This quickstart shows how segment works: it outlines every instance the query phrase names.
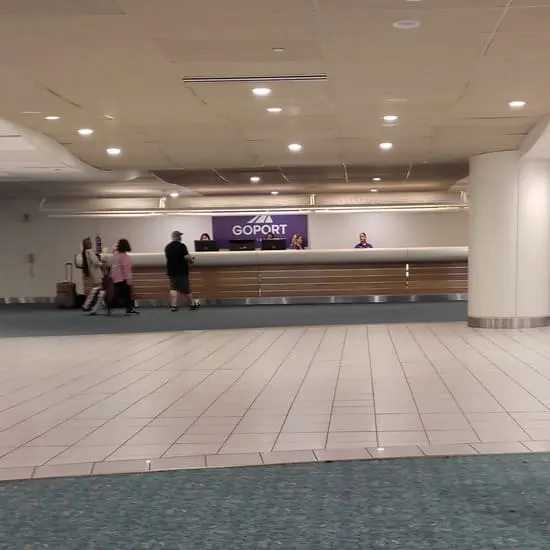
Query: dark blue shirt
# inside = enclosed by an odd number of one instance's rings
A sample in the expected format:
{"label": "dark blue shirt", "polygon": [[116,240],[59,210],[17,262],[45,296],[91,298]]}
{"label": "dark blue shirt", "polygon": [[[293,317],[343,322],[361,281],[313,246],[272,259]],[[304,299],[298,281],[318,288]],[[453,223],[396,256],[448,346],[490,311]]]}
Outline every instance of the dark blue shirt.
{"label": "dark blue shirt", "polygon": [[359,243],[353,248],[358,249],[370,249],[374,247],[369,243],[368,242],[366,243]]}

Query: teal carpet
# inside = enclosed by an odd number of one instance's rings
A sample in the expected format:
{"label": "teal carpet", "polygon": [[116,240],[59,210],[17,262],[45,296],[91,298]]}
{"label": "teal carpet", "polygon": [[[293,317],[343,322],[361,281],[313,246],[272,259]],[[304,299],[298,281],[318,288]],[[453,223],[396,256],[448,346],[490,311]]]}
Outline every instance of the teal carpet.
{"label": "teal carpet", "polygon": [[90,334],[153,332],[165,332],[187,330],[247,329],[251,328],[392,323],[409,323],[426,322],[430,323],[467,321],[467,302],[444,302],[439,303],[383,304],[355,304],[218,307],[204,307],[195,312],[183,310],[175,314],[164,308],[143,308],[139,317],[125,318],[119,310],[110,319],[100,315],[91,318],[79,311],[64,311],[28,306],[10,306],[0,307],[0,337],[81,335]]}
{"label": "teal carpet", "polygon": [[550,548],[550,457],[546,455],[520,455],[430,459],[412,459],[197,471],[0,483],[0,548],[14,550],[142,550],[192,550],[323,549],[484,550],[540,550]]}

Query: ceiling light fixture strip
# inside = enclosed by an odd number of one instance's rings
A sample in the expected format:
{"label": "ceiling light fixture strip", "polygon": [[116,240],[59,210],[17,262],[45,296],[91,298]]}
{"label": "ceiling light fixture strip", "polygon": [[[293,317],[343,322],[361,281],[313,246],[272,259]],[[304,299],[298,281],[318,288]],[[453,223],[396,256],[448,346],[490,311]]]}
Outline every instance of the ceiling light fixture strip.
{"label": "ceiling light fixture strip", "polygon": [[285,207],[279,206],[275,208],[257,207],[243,208],[205,209],[163,209],[155,210],[151,209],[121,210],[79,210],[46,210],[42,211],[49,217],[56,218],[90,217],[141,216],[170,215],[228,215],[256,213],[276,214],[281,213],[342,213],[376,211],[430,211],[463,210],[469,205],[451,203],[438,203],[434,204],[390,204],[386,205],[378,204],[351,206],[321,206]]}
{"label": "ceiling light fixture strip", "polygon": [[328,79],[327,74],[321,73],[316,74],[284,75],[260,76],[244,76],[222,77],[185,77],[182,79],[184,83],[190,84],[207,83],[256,83],[279,82],[293,82],[316,81],[325,81]]}

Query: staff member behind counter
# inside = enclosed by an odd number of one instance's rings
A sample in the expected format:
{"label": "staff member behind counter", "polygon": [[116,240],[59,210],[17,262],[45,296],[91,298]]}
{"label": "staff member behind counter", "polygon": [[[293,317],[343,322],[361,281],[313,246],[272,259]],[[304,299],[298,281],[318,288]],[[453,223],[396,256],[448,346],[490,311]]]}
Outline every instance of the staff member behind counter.
{"label": "staff member behind counter", "polygon": [[299,234],[294,234],[289,248],[293,250],[303,250],[305,249],[303,236]]}
{"label": "staff member behind counter", "polygon": [[362,232],[359,235],[359,243],[355,245],[354,249],[371,249],[373,248],[372,244],[367,241],[367,238],[366,233]]}

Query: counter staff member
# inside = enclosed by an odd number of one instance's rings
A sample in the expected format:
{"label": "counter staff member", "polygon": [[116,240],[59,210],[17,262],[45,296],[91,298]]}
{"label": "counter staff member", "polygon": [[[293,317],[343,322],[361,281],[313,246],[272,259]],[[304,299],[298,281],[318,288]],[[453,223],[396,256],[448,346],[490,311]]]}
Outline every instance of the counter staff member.
{"label": "counter staff member", "polygon": [[304,250],[304,243],[303,236],[299,234],[294,234],[290,245],[290,249],[297,250]]}
{"label": "counter staff member", "polygon": [[359,243],[355,245],[354,249],[371,249],[374,247],[367,240],[367,238],[366,233],[362,232],[359,235]]}
{"label": "counter staff member", "polygon": [[179,295],[183,295],[186,299],[190,310],[197,310],[199,306],[195,301],[191,293],[189,278],[189,264],[193,263],[194,259],[189,253],[187,246],[182,241],[182,233],[178,231],[173,231],[171,235],[171,241],[165,248],[165,253],[167,273],[170,281],[170,295],[171,311],[174,312],[178,311],[178,299]]}
{"label": "counter staff member", "polygon": [[202,233],[200,237],[200,241],[210,241],[212,240],[209,234],[207,233]]}

